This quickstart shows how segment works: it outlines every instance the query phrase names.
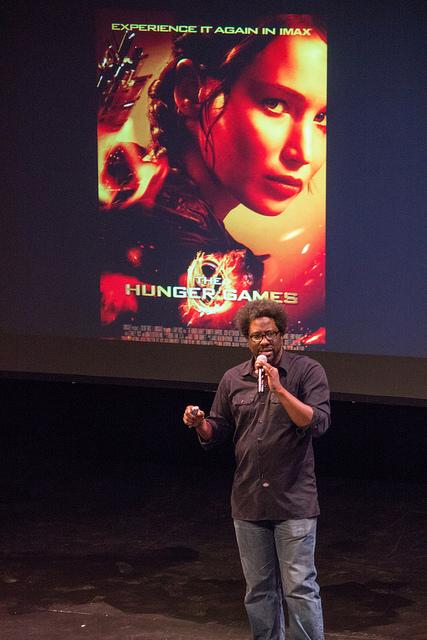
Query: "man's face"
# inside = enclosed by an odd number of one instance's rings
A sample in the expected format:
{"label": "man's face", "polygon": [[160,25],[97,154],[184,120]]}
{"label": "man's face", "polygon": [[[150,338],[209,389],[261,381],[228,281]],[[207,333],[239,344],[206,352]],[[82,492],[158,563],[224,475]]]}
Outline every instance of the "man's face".
{"label": "man's face", "polygon": [[270,331],[278,331],[278,327],[273,319],[268,317],[261,317],[250,322],[249,331],[248,345],[251,352],[255,359],[261,354],[265,355],[269,364],[277,365],[280,360],[283,347],[282,336],[279,332],[276,337],[270,340],[265,335],[260,342],[250,337]]}
{"label": "man's face", "polygon": [[219,118],[211,128],[212,155],[205,143],[205,134],[199,131],[199,146],[206,163],[218,182],[218,189],[222,188],[239,201],[254,211],[267,216],[277,215],[284,211],[288,203],[295,198],[324,162],[326,150],[326,45],[317,35],[305,38],[288,36],[278,37],[255,57],[232,87],[224,108],[224,98],[222,94],[215,99],[210,109],[209,121]]}

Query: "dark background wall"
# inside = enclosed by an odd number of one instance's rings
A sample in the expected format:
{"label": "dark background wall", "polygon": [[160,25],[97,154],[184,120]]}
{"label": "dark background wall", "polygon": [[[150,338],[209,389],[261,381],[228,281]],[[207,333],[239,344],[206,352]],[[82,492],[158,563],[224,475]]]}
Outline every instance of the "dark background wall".
{"label": "dark background wall", "polygon": [[[330,19],[330,95],[332,99],[328,197],[328,296],[336,350],[343,344],[354,353],[373,353],[361,344],[361,334],[369,328],[380,353],[421,353],[425,346],[425,308],[423,313],[425,242],[421,222],[425,223],[425,135],[425,34],[426,4],[420,1],[354,2],[304,2],[307,11],[326,11]],[[4,102],[1,121],[5,170],[2,174],[2,255],[0,313],[2,331],[8,342],[11,336],[96,336],[98,332],[98,289],[95,132],[96,118],[93,9],[98,5],[142,5],[135,2],[24,2],[8,2],[4,36]],[[154,468],[167,467],[183,475],[221,465],[228,474],[233,464],[230,449],[205,454],[181,422],[182,409],[189,401],[208,409],[213,394],[183,390],[6,378],[0,378],[2,463],[0,473],[3,491],[44,493],[77,480],[128,477],[137,481]],[[333,425],[329,433],[316,444],[318,475],[420,482],[426,477],[427,408],[357,403],[333,402]],[[396,345],[402,335],[411,342],[411,350],[399,350]],[[63,348],[57,351],[66,365],[74,353]],[[287,2],[285,10],[301,10],[301,2]],[[180,2],[158,1],[159,7]],[[45,367],[47,351],[40,358]],[[221,2],[211,10],[219,12]],[[17,361],[16,349],[10,359]]]}
{"label": "dark background wall", "polygon": [[[39,497],[77,483],[109,480],[119,483],[122,479],[137,485],[150,475],[150,482],[155,481],[156,469],[160,478],[169,472],[177,479],[207,473],[211,467],[223,468],[225,474],[232,474],[233,458],[230,446],[206,454],[199,446],[194,433],[185,428],[181,421],[182,411],[187,403],[196,403],[208,411],[213,398],[210,392],[128,386],[87,384],[38,380],[1,379],[0,384],[2,413],[1,440],[2,462],[0,474],[3,495]],[[426,479],[425,453],[427,441],[427,408],[412,406],[400,406],[334,401],[333,406],[333,424],[328,433],[315,443],[318,477],[334,477],[419,482]]]}

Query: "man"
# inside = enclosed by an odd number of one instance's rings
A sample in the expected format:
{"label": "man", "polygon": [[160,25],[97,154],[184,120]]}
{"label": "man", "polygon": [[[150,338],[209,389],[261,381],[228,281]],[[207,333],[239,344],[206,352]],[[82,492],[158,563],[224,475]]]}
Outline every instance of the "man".
{"label": "man", "polygon": [[[236,463],[231,500],[233,517],[242,566],[247,585],[245,604],[254,640],[284,640],[283,593],[289,614],[289,640],[323,640],[323,618],[314,562],[317,517],[319,513],[313,455],[312,438],[323,434],[330,425],[329,390],[323,367],[306,356],[284,351],[283,341],[287,320],[283,305],[263,300],[248,303],[236,316],[236,325],[247,339],[252,358],[226,372],[219,385],[209,417],[196,407],[188,406],[184,413],[184,423],[191,428],[195,428],[203,446],[208,448],[224,441],[227,436],[233,435]],[[258,389],[258,368],[267,381],[262,392]]]}

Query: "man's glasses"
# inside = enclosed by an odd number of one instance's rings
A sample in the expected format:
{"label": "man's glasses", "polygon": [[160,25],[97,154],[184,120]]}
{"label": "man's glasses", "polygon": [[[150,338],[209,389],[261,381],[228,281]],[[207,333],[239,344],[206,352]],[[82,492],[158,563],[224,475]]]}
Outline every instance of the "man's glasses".
{"label": "man's glasses", "polygon": [[269,330],[269,331],[264,332],[260,332],[254,333],[249,335],[249,337],[252,341],[256,343],[260,343],[265,336],[269,342],[274,341],[276,338],[280,332],[280,331]]}

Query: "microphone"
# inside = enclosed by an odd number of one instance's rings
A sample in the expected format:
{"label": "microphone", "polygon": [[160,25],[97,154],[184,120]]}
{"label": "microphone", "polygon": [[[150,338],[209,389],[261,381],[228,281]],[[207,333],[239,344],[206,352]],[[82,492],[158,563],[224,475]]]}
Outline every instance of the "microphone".
{"label": "microphone", "polygon": [[[264,378],[265,376],[263,368],[260,366],[258,369],[258,392],[260,393],[264,392]],[[256,359],[256,363],[266,363],[268,359],[267,358],[264,354],[260,354]]]}

